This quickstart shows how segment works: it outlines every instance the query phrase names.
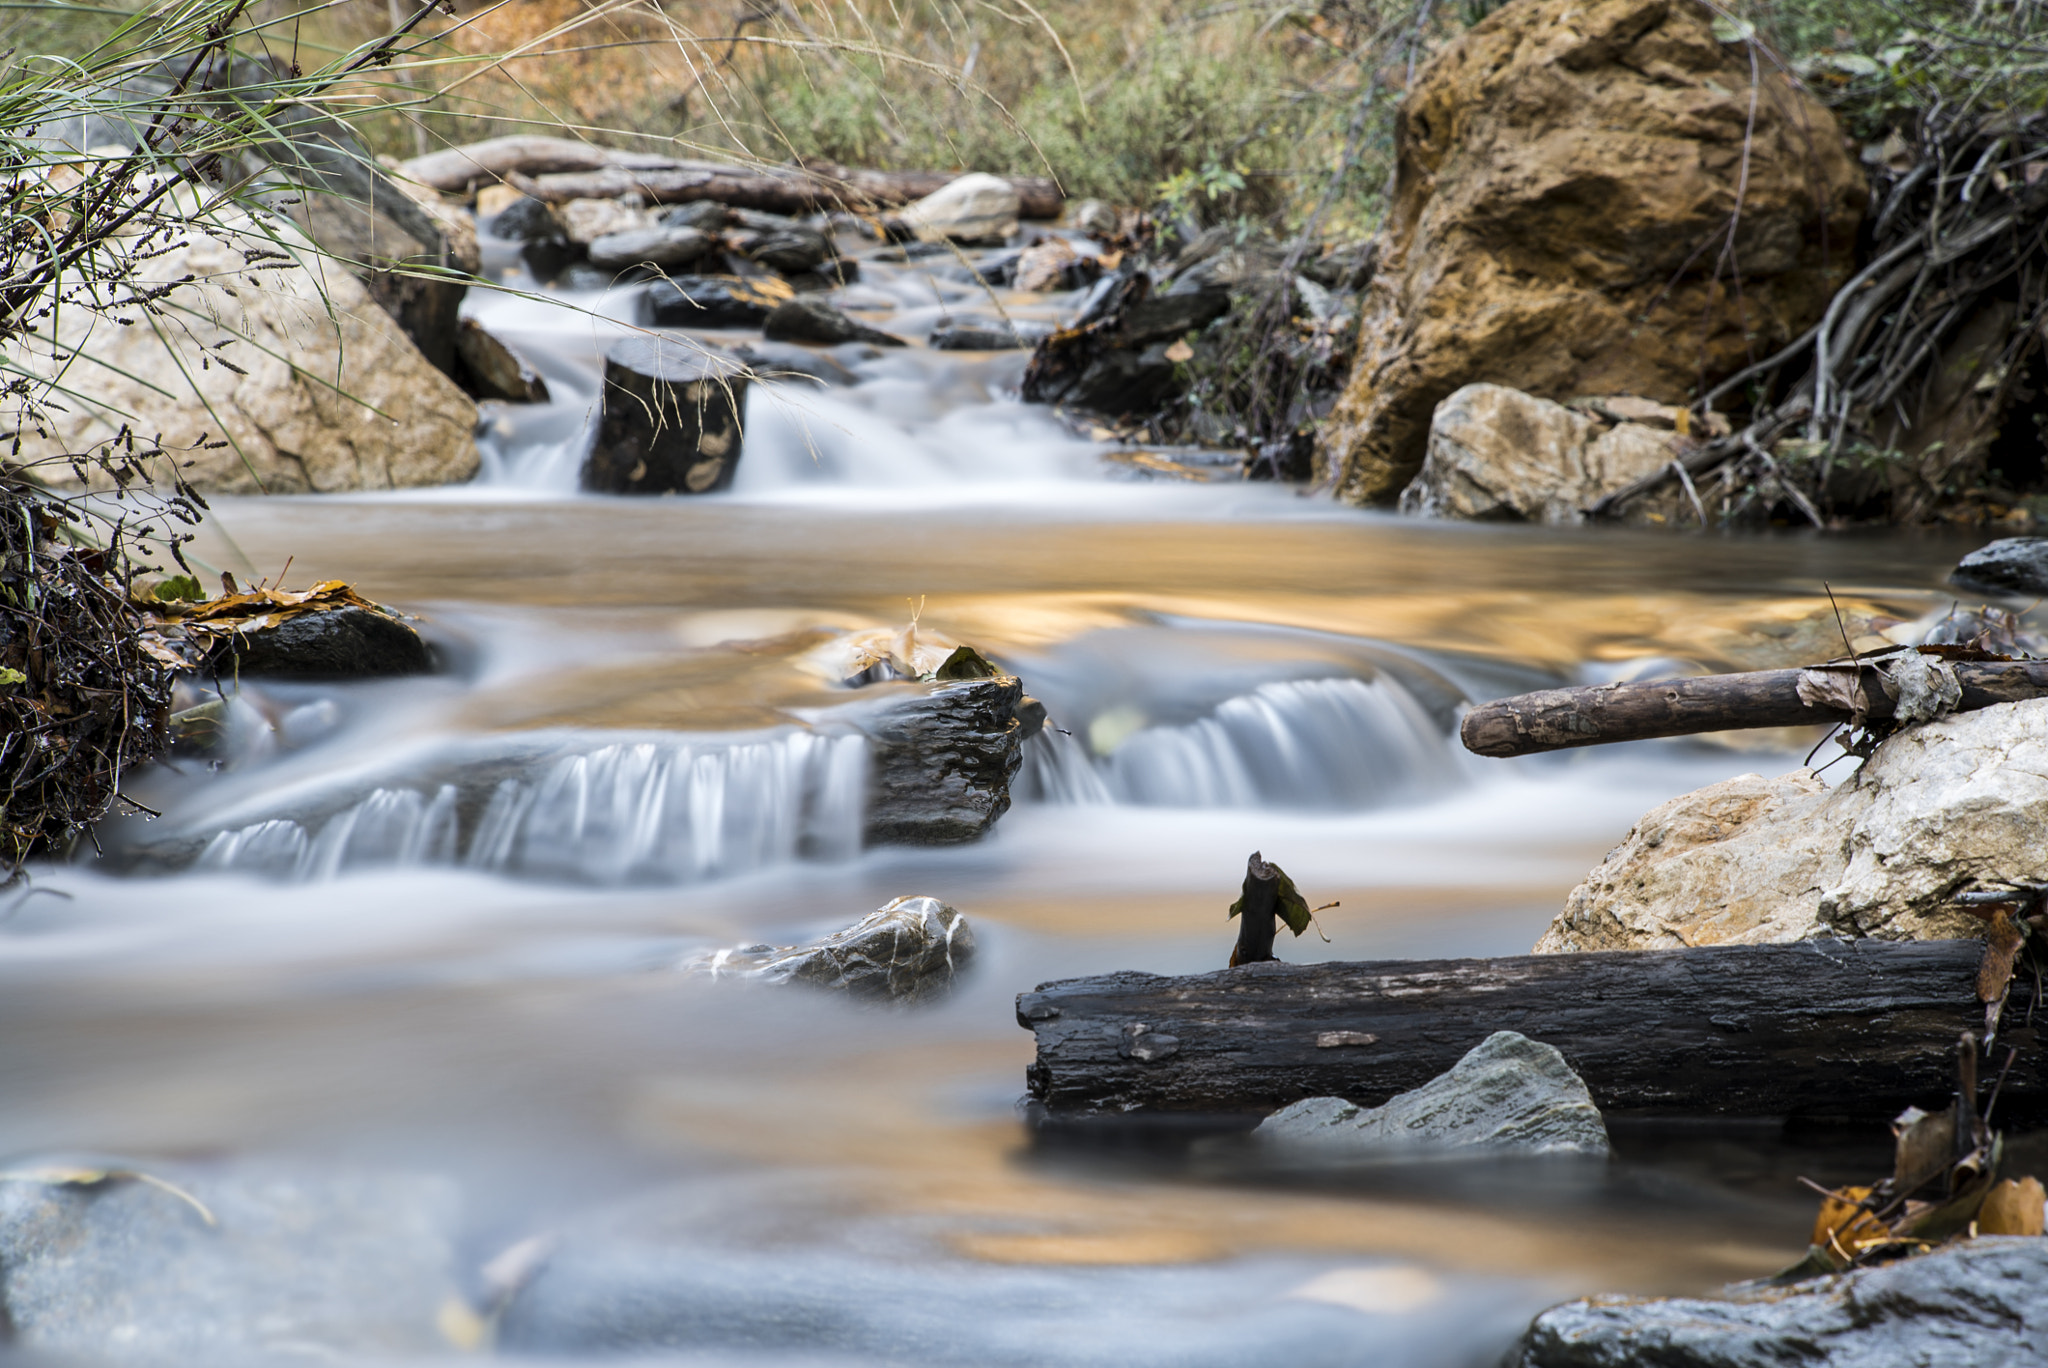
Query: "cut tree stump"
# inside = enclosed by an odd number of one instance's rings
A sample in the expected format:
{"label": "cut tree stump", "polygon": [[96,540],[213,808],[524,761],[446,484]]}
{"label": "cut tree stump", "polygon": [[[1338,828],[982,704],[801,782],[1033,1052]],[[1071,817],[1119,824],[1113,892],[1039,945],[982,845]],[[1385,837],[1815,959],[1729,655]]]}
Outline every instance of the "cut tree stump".
{"label": "cut tree stump", "polygon": [[730,487],[740,458],[747,371],[737,360],[696,343],[631,336],[607,350],[602,417],[582,472],[582,487],[595,492],[641,494],[705,494]]}
{"label": "cut tree stump", "polygon": [[[1815,700],[1812,676],[1825,674],[1860,683],[1869,720],[1891,720],[1897,699],[1874,665],[1832,665],[1536,691],[1472,708],[1461,724],[1460,735],[1469,751],[1491,757],[1509,757],[1565,748],[1740,729],[1840,723],[1852,720],[1852,711]],[[1955,712],[2048,696],[2048,660],[1951,661],[1961,693]]]}
{"label": "cut tree stump", "polygon": [[[1164,1112],[1223,1118],[1262,1115],[1307,1097],[1336,1095],[1367,1106],[1427,1083],[1496,1030],[1513,1030],[1558,1048],[1605,1111],[1621,1115],[1886,1120],[1910,1104],[1933,1110],[1952,1095],[1959,1035],[1984,1026],[1975,983],[1984,945],[1977,941],[1882,942],[1865,940],[1461,960],[1253,964],[1185,978],[1123,973],[1046,984],[1017,998],[1018,1021],[1036,1035],[1037,1059],[1028,1071],[1029,1092],[1053,1119]],[[2010,1044],[2021,1047],[1997,1108],[2004,1120],[2048,1113],[2048,1076],[2030,1018],[2034,982],[2015,979],[1986,1075],[1994,1078]]]}

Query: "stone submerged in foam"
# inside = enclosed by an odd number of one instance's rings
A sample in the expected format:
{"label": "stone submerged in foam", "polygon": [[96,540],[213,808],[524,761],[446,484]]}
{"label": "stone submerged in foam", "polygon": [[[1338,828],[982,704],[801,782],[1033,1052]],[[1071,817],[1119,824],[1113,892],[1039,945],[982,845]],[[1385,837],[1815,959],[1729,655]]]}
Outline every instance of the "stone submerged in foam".
{"label": "stone submerged in foam", "polygon": [[1423,1152],[1510,1152],[1519,1154],[1608,1157],[1611,1149],[1603,1120],[1586,1087],[1555,1048],[1508,1030],[1490,1036],[1442,1075],[1371,1110],[1335,1097],[1310,1098],[1272,1114],[1253,1131],[1254,1140],[1303,1157],[1330,1158],[1393,1156]]}

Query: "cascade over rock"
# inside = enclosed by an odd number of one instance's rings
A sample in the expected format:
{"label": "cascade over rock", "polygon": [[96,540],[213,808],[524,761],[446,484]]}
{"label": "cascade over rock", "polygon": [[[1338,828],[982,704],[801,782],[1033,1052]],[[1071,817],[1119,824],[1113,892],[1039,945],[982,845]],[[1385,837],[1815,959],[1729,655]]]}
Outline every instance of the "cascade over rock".
{"label": "cascade over rock", "polygon": [[1419,74],[1396,119],[1397,181],[1379,270],[1366,294],[1353,377],[1320,439],[1319,476],[1346,501],[1391,502],[1421,467],[1432,410],[1457,388],[1488,381],[1559,401],[1583,394],[1634,394],[1669,404],[1779,348],[1815,321],[1848,273],[1867,190],[1831,113],[1765,64],[1755,83],[1748,48],[1715,41],[1708,8],[1687,0],[1531,0],[1501,8],[1448,47]]}

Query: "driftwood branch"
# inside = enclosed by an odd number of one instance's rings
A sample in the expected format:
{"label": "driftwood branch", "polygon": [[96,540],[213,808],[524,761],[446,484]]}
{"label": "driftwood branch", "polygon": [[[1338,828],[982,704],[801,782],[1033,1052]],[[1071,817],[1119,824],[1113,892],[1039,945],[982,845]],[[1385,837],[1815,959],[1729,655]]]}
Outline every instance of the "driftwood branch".
{"label": "driftwood branch", "polygon": [[[816,162],[803,167],[754,167],[603,149],[565,139],[515,136],[441,151],[402,164],[400,176],[448,193],[467,193],[479,185],[505,181],[554,204],[578,198],[614,198],[636,193],[653,204],[710,200],[764,212],[805,213],[825,209],[875,210],[897,207],[929,195],[956,178],[957,173],[869,170]],[[1054,181],[1036,177],[1010,177],[1020,196],[1021,217],[1048,220],[1061,214],[1065,198]]]}
{"label": "driftwood branch", "polygon": [[[1466,748],[1482,756],[1507,757],[1581,746],[1739,729],[1892,720],[1898,703],[1895,687],[1874,662],[1536,691],[1482,705],[1468,713],[1459,729]],[[2048,697],[2048,660],[1958,661],[1950,664],[1961,690],[1953,711],[1968,711],[2007,702]],[[1829,693],[1836,697],[1860,692],[1865,704],[1862,712],[1827,701],[1813,686],[1817,675],[1833,676]]]}
{"label": "driftwood branch", "polygon": [[[1309,1096],[1334,1095],[1370,1106],[1434,1078],[1495,1030],[1511,1029],[1559,1048],[1603,1110],[1616,1114],[1887,1119],[1910,1104],[1934,1109],[1952,1093],[1956,1039],[1983,1020],[1976,984],[1983,946],[1979,941],[1884,942],[1866,940],[1458,960],[1307,964],[1264,963],[1183,978],[1127,973],[1050,983],[1018,996],[1018,1020],[1036,1035],[1037,1057],[1028,1074],[1030,1094],[1054,1118],[1152,1112],[1221,1117],[1259,1115]],[[2008,1120],[2048,1111],[2048,1077],[2029,1017],[2032,984],[2015,981],[2000,1041],[2021,1047],[1998,1106]]]}

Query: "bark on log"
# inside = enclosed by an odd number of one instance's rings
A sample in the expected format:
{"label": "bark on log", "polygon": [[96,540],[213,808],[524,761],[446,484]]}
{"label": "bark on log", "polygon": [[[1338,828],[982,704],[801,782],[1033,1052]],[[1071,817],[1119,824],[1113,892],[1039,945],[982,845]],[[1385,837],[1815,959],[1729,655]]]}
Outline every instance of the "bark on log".
{"label": "bark on log", "polygon": [[[1217,1117],[1260,1115],[1307,1097],[1333,1095],[1371,1106],[1431,1080],[1495,1030],[1514,1030],[1560,1049],[1603,1110],[1624,1115],[1805,1117],[1884,1121],[1910,1104],[1935,1109],[1953,1094],[1955,1047],[1961,1031],[1984,1025],[1975,981],[1983,947],[1979,941],[1881,942],[1866,940],[1461,960],[1302,964],[1265,963],[1175,979],[1132,972],[1046,984],[1017,998],[1018,1021],[1036,1034],[1037,1059],[1028,1071],[1029,1092],[1055,1119],[1148,1112]],[[2032,977],[2013,983],[1994,1057],[2002,1063],[2007,1044],[2021,1047],[1997,1106],[2006,1121],[2048,1113],[2048,1078],[2031,1016]]]}
{"label": "bark on log", "polygon": [[[712,200],[743,208],[789,214],[837,208],[870,209],[897,207],[935,192],[961,173],[869,170],[816,162],[804,168],[757,168],[604,149],[562,138],[511,136],[437,152],[401,164],[399,175],[447,193],[469,193],[481,184],[516,180],[520,188],[554,204],[577,198],[610,198],[636,192],[654,204]],[[1022,218],[1053,219],[1061,213],[1065,198],[1052,180],[1036,177],[1010,177],[1020,197]]]}
{"label": "bark on log", "polygon": [[[1777,670],[1538,691],[1481,705],[1467,714],[1459,730],[1466,748],[1482,756],[1507,757],[1573,747],[1737,729],[1837,723],[1852,720],[1850,710],[1807,701],[1800,688],[1802,669]],[[2001,703],[2048,697],[2048,660],[1952,662],[1962,694],[1955,711],[1975,710]],[[1870,719],[1890,720],[1898,702],[1875,667],[1864,666],[1859,675]]]}

